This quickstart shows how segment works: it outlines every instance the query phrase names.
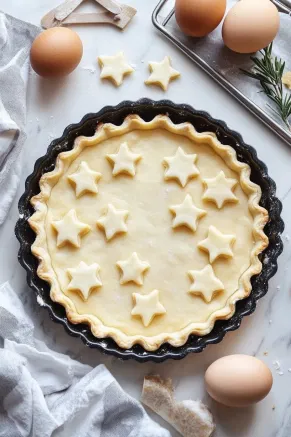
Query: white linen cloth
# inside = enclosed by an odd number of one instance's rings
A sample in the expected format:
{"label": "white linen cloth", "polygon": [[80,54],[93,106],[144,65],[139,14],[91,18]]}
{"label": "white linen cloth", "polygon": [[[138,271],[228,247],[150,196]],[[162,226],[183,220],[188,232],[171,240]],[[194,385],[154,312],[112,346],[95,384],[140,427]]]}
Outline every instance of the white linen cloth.
{"label": "white linen cloth", "polygon": [[41,30],[37,27],[0,12],[0,225],[3,223],[16,192],[18,185],[21,172],[21,163],[20,156],[22,147],[26,137],[24,132],[26,120],[26,94],[29,70],[29,53],[32,41]]}
{"label": "white linen cloth", "polygon": [[21,302],[9,284],[5,282],[0,289],[0,437],[128,437],[170,437],[170,433],[151,420],[140,403],[125,393],[104,365],[100,365],[95,368],[80,363],[67,356],[48,349],[44,343],[34,338],[34,328],[32,322],[25,313]]}

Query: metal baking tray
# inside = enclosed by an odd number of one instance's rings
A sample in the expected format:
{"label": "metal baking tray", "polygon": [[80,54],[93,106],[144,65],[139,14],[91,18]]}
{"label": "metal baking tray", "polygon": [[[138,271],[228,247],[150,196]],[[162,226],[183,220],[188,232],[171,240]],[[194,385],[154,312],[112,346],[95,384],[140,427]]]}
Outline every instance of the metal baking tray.
{"label": "metal baking tray", "polygon": [[[274,181],[269,177],[267,167],[257,156],[255,149],[245,143],[239,133],[230,130],[224,122],[212,118],[207,112],[197,111],[188,105],[174,103],[168,100],[154,101],[147,99],[142,99],[135,102],[125,101],[116,106],[109,106],[105,107],[95,114],[87,114],[79,123],[68,126],[61,137],[52,141],[45,155],[36,161],[33,172],[27,179],[25,185],[25,191],[19,201],[19,218],[15,228],[15,232],[20,245],[18,257],[20,263],[26,271],[28,285],[43,302],[43,307],[47,309],[52,320],[62,324],[70,335],[81,338],[87,346],[98,349],[101,353],[112,355],[124,360],[133,359],[139,362],[152,361],[158,363],[168,359],[180,360],[188,354],[202,352],[207,345],[222,341],[227,332],[238,329],[244,316],[252,314],[255,310],[257,301],[267,293],[269,279],[277,272],[277,259],[283,249],[281,235],[284,229],[284,224],[281,217],[282,205],[276,196],[276,186]],[[68,320],[64,307],[50,299],[50,285],[37,276],[38,259],[31,253],[31,246],[35,239],[35,234],[30,227],[27,220],[35,212],[29,200],[40,191],[39,182],[42,175],[54,169],[57,156],[61,153],[72,149],[76,138],[81,135],[90,136],[94,135],[98,123],[111,123],[120,125],[128,114],[137,114],[145,120],[149,121],[159,114],[167,114],[175,124],[190,122],[198,132],[210,131],[215,133],[220,142],[229,145],[235,149],[239,161],[245,162],[251,167],[251,180],[262,187],[262,195],[260,204],[269,211],[269,220],[264,230],[269,239],[269,245],[260,256],[263,265],[262,272],[258,275],[252,278],[252,292],[246,299],[236,302],[236,312],[230,319],[216,321],[214,328],[210,333],[204,336],[190,335],[187,341],[183,346],[175,347],[167,343],[161,345],[159,349],[153,352],[144,350],[142,346],[136,345],[128,349],[122,349],[110,338],[101,339],[94,337],[88,325],[82,324],[75,325]]]}
{"label": "metal baking tray", "polygon": [[[282,139],[291,146],[291,133],[274,111],[267,105],[271,103],[262,92],[258,82],[244,75],[239,69],[242,68],[249,70],[253,64],[249,55],[238,54],[231,51],[224,46],[221,35],[221,25],[205,38],[192,38],[187,36],[182,33],[177,24],[175,18],[175,0],[161,0],[153,12],[152,19],[154,26],[160,31],[174,44],[198,65],[226,90],[240,102]],[[286,61],[286,71],[291,71],[291,62],[290,45],[288,42],[291,38],[291,0],[272,0],[279,10],[281,19],[280,30],[274,41],[273,48],[273,53]],[[238,0],[227,0],[227,7],[229,10]]]}

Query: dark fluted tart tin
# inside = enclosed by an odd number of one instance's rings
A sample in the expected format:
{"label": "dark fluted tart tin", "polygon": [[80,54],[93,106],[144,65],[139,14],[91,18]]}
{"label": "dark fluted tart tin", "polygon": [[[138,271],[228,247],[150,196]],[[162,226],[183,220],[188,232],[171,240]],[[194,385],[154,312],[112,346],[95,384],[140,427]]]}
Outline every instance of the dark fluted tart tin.
{"label": "dark fluted tart tin", "polygon": [[[244,316],[250,315],[255,310],[257,301],[267,293],[269,279],[277,272],[277,259],[283,249],[281,235],[284,229],[284,224],[281,218],[282,205],[276,196],[276,186],[274,181],[269,177],[266,165],[258,159],[255,149],[245,144],[240,134],[229,129],[224,122],[213,119],[208,113],[194,110],[191,106],[183,104],[175,104],[169,100],[154,101],[147,99],[142,99],[135,102],[125,101],[116,106],[107,106],[97,113],[87,114],[79,123],[70,125],[65,129],[62,137],[54,140],[49,146],[46,154],[36,161],[33,173],[26,179],[25,190],[19,201],[19,219],[16,225],[15,232],[20,244],[18,259],[27,272],[27,283],[42,300],[52,320],[62,324],[70,335],[81,338],[85,344],[106,354],[110,354],[124,360],[132,358],[140,362],[150,361],[161,362],[167,359],[181,359],[191,352],[197,353],[202,352],[207,345],[220,342],[228,331],[232,331],[238,329]],[[174,123],[190,122],[198,132],[209,131],[215,132],[220,142],[231,146],[236,150],[238,160],[248,163],[251,168],[251,180],[262,187],[261,205],[269,211],[269,221],[265,228],[265,232],[269,238],[269,245],[260,257],[263,264],[262,273],[252,278],[252,291],[249,297],[237,302],[235,315],[228,320],[216,321],[214,328],[208,335],[202,336],[190,335],[187,341],[183,346],[175,347],[165,343],[156,351],[150,353],[138,344],[126,350],[119,347],[111,338],[99,339],[93,336],[88,326],[84,324],[73,324],[67,319],[64,307],[50,299],[50,288],[48,283],[40,279],[37,275],[38,260],[31,254],[31,246],[35,239],[35,235],[26,220],[35,212],[30,204],[31,197],[39,193],[39,179],[45,173],[53,170],[57,156],[60,152],[72,149],[75,139],[80,135],[93,136],[98,122],[120,125],[126,116],[133,113],[141,116],[145,121],[149,121],[159,114],[167,114]]]}

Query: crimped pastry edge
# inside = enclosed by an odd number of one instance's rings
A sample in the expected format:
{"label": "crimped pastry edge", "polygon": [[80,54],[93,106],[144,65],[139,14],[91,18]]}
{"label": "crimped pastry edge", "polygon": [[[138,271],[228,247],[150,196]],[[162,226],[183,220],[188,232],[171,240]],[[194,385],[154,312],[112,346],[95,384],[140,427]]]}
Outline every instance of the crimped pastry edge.
{"label": "crimped pastry edge", "polygon": [[[133,114],[126,117],[121,125],[117,126],[110,123],[98,123],[95,136],[89,137],[81,136],[76,139],[72,150],[60,153],[57,158],[54,170],[43,175],[39,181],[40,193],[31,198],[31,204],[35,207],[35,212],[28,221],[31,227],[36,234],[36,238],[31,248],[32,252],[39,260],[37,272],[38,276],[50,284],[50,296],[52,300],[64,306],[68,319],[75,324],[84,323],[88,324],[94,336],[98,338],[112,337],[121,348],[127,349],[136,344],[140,344],[148,351],[155,351],[162,344],[167,342],[174,346],[181,346],[185,344],[190,334],[207,335],[213,328],[215,321],[221,319],[229,319],[235,312],[235,305],[237,301],[246,298],[251,292],[251,278],[261,272],[262,266],[258,256],[268,245],[268,238],[263,230],[268,220],[268,212],[259,205],[261,194],[261,188],[250,180],[251,169],[248,164],[239,162],[234,149],[230,146],[221,144],[213,132],[198,133],[190,122],[175,124],[165,115],[159,115],[149,122],[145,121],[137,115]],[[239,279],[239,287],[229,298],[223,308],[211,313],[207,321],[203,323],[192,323],[177,332],[161,334],[149,337],[140,335],[130,336],[115,328],[106,326],[95,316],[87,314],[82,315],[78,313],[74,304],[61,290],[53,268],[47,247],[45,227],[45,221],[47,210],[46,202],[49,198],[52,189],[69,166],[85,147],[92,147],[111,137],[120,136],[133,130],[150,130],[158,128],[165,129],[178,135],[183,135],[199,144],[208,144],[223,159],[227,166],[239,174],[240,184],[243,190],[248,196],[249,209],[253,217],[253,236],[255,243],[250,258],[250,265]]]}

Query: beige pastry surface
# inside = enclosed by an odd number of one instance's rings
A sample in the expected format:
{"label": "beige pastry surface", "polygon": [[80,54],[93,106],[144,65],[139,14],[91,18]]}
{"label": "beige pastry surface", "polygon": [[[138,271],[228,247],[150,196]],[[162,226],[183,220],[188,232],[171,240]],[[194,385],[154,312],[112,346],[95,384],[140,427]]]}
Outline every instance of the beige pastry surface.
{"label": "beige pastry surface", "polygon": [[[120,134],[109,135],[100,142],[84,138],[76,141],[88,142],[87,147],[79,147],[77,156],[67,161],[63,167],[61,175],[55,179],[45,205],[44,229],[46,236],[45,248],[50,260],[51,274],[55,275],[53,282],[58,281],[59,291],[53,297],[63,293],[68,298],[70,315],[73,307],[77,314],[99,319],[98,323],[118,332],[139,341],[138,336],[150,338],[160,336],[159,340],[148,346],[153,349],[164,338],[180,331],[195,322],[203,334],[211,329],[210,316],[227,306],[230,298],[242,285],[239,278],[249,269],[255,244],[260,244],[254,236],[254,218],[249,208],[249,195],[244,192],[240,182],[240,173],[232,169],[218,153],[208,143],[210,139],[197,142],[181,134],[159,127],[152,129],[123,129]],[[201,295],[189,292],[192,284],[187,272],[201,270],[210,264],[208,252],[197,248],[198,243],[206,239],[210,226],[215,226],[221,233],[236,236],[232,247],[233,257],[220,257],[211,263],[215,276],[223,283],[224,289],[215,293],[208,303]],[[197,154],[195,165],[199,171],[183,188],[176,179],[165,180],[165,158],[175,155],[179,147],[187,154]],[[77,267],[82,261],[89,265],[96,263],[100,266],[99,275],[103,285],[91,290],[86,301],[79,292],[67,288],[71,280],[67,270]],[[238,182],[233,190],[238,202],[226,202],[220,210],[213,201],[201,199],[206,189],[202,179],[215,177],[222,171],[228,177]],[[90,231],[80,236],[80,248],[67,244],[57,248],[57,233],[52,223],[60,220],[73,208],[79,221],[90,226]],[[156,315],[146,327],[140,317],[131,315],[134,305],[133,293],[149,295],[154,290],[159,290],[159,301],[166,310],[164,314]],[[181,204],[189,193],[196,208],[207,212],[198,219],[196,232],[186,226],[172,227],[174,216],[169,207]],[[129,211],[125,222],[127,230],[107,240],[103,229],[96,222],[106,213],[109,203],[117,210]],[[82,162],[87,163],[92,171],[100,173],[98,180],[98,193],[88,191],[77,198],[75,189],[68,177],[78,171]],[[112,163],[105,156],[117,153],[123,143],[127,144],[130,152],[142,156],[135,164],[135,175],[120,173],[114,177]],[[117,263],[128,260],[134,252],[150,266],[142,272],[142,285],[134,282],[120,283],[122,273]],[[267,212],[258,222],[261,228]],[[239,299],[244,292],[238,291]],[[260,270],[260,262],[256,268]]]}

